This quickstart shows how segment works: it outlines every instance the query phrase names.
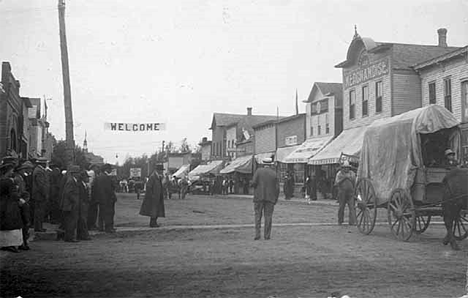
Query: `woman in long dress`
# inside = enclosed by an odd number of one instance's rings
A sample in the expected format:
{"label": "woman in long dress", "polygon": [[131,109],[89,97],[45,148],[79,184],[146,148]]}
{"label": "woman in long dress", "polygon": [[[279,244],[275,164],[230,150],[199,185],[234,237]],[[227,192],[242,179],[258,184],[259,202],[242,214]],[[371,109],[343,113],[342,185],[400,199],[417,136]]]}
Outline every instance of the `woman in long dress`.
{"label": "woman in long dress", "polygon": [[23,243],[22,232],[23,222],[22,222],[20,206],[22,200],[18,193],[18,187],[12,177],[15,164],[2,164],[0,167],[0,246],[2,250],[14,252],[19,252],[17,247]]}

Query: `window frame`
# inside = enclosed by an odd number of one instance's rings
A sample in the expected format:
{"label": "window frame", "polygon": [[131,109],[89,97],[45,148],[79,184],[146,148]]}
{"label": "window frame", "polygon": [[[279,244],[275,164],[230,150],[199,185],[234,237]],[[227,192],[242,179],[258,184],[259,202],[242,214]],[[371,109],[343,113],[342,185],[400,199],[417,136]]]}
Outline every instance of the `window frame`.
{"label": "window frame", "polygon": [[[434,81],[430,81],[432,82],[428,82],[428,96],[429,104],[437,104],[436,87],[436,82]],[[431,92],[431,86],[433,86],[433,92]],[[430,96],[433,95],[433,98]]]}
{"label": "window frame", "polygon": [[[443,79],[444,85],[444,104],[445,108],[452,112],[452,82],[451,77],[447,77]],[[447,85],[449,85],[449,88],[447,88]]]}
{"label": "window frame", "polygon": [[[355,89],[351,89],[350,91],[349,89],[349,119],[352,120],[356,119],[356,113],[355,109],[356,103],[356,93]],[[352,93],[354,96],[354,104],[352,101]]]}
{"label": "window frame", "polygon": [[[381,113],[383,110],[383,82],[382,80],[375,82],[375,95],[376,103],[375,101],[376,106],[375,109],[376,113]],[[380,89],[379,87],[380,85]]]}
{"label": "window frame", "polygon": [[[368,106],[369,98],[369,86],[367,85],[363,85],[362,88],[362,108],[362,117],[369,116],[369,110]],[[367,96],[367,98],[365,98],[365,94],[364,90],[366,90]]]}

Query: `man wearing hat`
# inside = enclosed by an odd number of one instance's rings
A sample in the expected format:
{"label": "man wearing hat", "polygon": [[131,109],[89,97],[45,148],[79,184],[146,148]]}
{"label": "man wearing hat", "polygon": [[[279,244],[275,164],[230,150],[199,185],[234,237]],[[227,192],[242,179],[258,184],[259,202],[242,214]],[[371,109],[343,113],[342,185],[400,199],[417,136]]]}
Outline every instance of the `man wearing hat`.
{"label": "man wearing hat", "polygon": [[18,193],[19,197],[23,200],[21,206],[20,204],[21,215],[23,223],[22,233],[23,239],[23,244],[19,248],[23,250],[29,250],[28,242],[29,234],[29,229],[31,222],[30,206],[29,204],[30,198],[30,194],[27,187],[26,178],[32,173],[33,167],[33,163],[27,161],[16,167],[14,174],[14,178],[15,182],[18,186]]}
{"label": "man wearing hat", "polygon": [[265,158],[263,161],[263,167],[256,170],[256,171],[253,177],[252,185],[254,189],[254,196],[253,200],[254,204],[255,220],[255,236],[254,240],[259,240],[261,236],[261,223],[262,213],[264,213],[264,239],[269,240],[271,236],[272,221],[272,217],[274,209],[274,206],[277,202],[280,191],[278,180],[276,172],[273,168],[273,162],[272,158]]}
{"label": "man wearing hat", "polygon": [[446,151],[445,149],[445,154],[446,160],[445,158],[444,166],[449,168],[458,167],[459,165],[459,164],[456,158],[455,152],[451,149],[447,149]]}
{"label": "man wearing hat", "polygon": [[338,224],[341,225],[344,220],[344,210],[347,203],[349,212],[349,225],[355,225],[356,217],[354,206],[354,189],[356,181],[356,177],[355,172],[351,171],[351,167],[349,161],[345,160],[342,165],[336,176],[335,185],[338,190],[338,199],[339,203],[338,216]]}
{"label": "man wearing hat", "polygon": [[89,178],[90,194],[90,200],[88,212],[88,216],[87,225],[89,230],[97,230],[97,226],[96,224],[98,216],[98,209],[99,207],[97,199],[93,192],[93,188],[95,181],[95,180],[100,174],[100,169],[98,165],[96,164],[91,164],[89,168],[88,174]]}
{"label": "man wearing hat", "polygon": [[101,172],[102,172],[99,176],[95,178],[92,192],[99,206],[99,210],[98,227],[100,231],[104,231],[108,233],[114,233],[115,231],[114,225],[115,205],[116,200],[117,200],[113,183],[110,175],[112,171],[112,165],[108,164],[102,165]]}
{"label": "man wearing hat", "polygon": [[162,182],[164,168],[162,164],[157,164],[155,168],[150,176],[148,181],[146,185],[146,190],[143,202],[139,214],[141,215],[150,217],[150,227],[159,227],[157,220],[160,217],[165,217],[164,196],[164,190]]}
{"label": "man wearing hat", "polygon": [[46,171],[47,163],[47,159],[43,158],[38,158],[36,161],[36,166],[33,171],[32,178],[32,199],[34,206],[34,228],[35,232],[44,232],[47,230],[43,228],[43,221],[44,219],[49,197],[49,179],[48,174]]}
{"label": "man wearing hat", "polygon": [[64,241],[69,242],[77,242],[76,235],[79,214],[79,210],[80,192],[79,187],[80,167],[76,165],[69,166],[67,180],[63,188],[62,197],[60,204],[60,208],[63,213],[63,226],[65,231],[64,236]]}

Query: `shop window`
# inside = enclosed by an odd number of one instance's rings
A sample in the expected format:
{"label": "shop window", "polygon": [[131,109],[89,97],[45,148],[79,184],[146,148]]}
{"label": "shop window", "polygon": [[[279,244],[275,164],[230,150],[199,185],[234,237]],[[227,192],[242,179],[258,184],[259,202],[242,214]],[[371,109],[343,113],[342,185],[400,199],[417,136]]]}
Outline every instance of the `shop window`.
{"label": "shop window", "polygon": [[446,78],[445,80],[444,78],[444,96],[445,108],[449,110],[450,111],[452,111],[452,96],[451,80],[450,78]]}
{"label": "shop window", "polygon": [[375,92],[376,96],[376,113],[378,113],[382,112],[382,97],[383,93],[382,86],[382,81],[378,81],[380,82],[376,82],[376,88]]}
{"label": "shop window", "polygon": [[436,87],[435,82],[430,82],[428,86],[429,90],[429,103],[432,104],[436,104]]}
{"label": "shop window", "polygon": [[294,164],[294,173],[295,183],[298,184],[303,184],[304,182],[304,174],[305,164],[301,164],[297,163],[299,164]]}
{"label": "shop window", "polygon": [[326,119],[326,132],[324,133],[329,134],[330,130],[329,127],[329,116],[327,113],[325,117]]}
{"label": "shop window", "polygon": [[363,116],[367,116],[368,114],[368,98],[369,94],[368,90],[368,86],[363,86],[362,89],[362,114]]}
{"label": "shop window", "polygon": [[356,99],[355,90],[351,90],[349,93],[349,117],[350,119],[354,119],[355,117],[355,101]]}

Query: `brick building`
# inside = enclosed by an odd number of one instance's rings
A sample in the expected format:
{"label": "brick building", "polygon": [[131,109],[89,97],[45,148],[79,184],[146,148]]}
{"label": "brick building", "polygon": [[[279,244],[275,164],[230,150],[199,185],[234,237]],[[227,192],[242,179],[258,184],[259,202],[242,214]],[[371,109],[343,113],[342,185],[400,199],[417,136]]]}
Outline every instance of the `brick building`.
{"label": "brick building", "polygon": [[28,158],[29,142],[29,131],[28,133],[29,123],[27,114],[31,104],[28,98],[22,98],[19,93],[20,87],[20,82],[16,80],[12,72],[11,65],[7,62],[2,62],[2,68],[0,86],[0,158],[4,157],[8,152],[12,151],[24,158]]}
{"label": "brick building", "polygon": [[418,64],[412,68],[420,74],[421,82],[422,105],[436,104],[441,105],[453,112],[454,116],[461,122],[462,134],[462,141],[464,160],[468,161],[468,46],[461,48],[440,56]]}
{"label": "brick building", "polygon": [[276,145],[276,124],[277,120],[271,120],[256,125],[253,127],[255,136],[254,141],[254,147],[255,159],[257,163],[261,163],[264,158],[270,157],[275,155],[277,146]]}

